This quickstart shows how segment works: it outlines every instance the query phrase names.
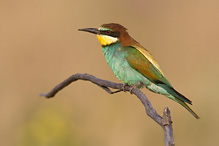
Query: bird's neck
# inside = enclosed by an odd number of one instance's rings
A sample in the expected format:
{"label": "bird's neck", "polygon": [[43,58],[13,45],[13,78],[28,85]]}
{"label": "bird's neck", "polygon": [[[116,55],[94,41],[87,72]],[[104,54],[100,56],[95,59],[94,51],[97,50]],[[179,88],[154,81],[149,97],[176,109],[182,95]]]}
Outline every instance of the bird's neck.
{"label": "bird's neck", "polygon": [[107,63],[111,63],[110,62],[113,58],[117,58],[119,54],[120,55],[121,55],[120,52],[122,48],[122,46],[120,42],[115,42],[117,43],[113,43],[109,45],[103,46],[102,47],[105,58],[107,62]]}
{"label": "bird's neck", "polygon": [[112,53],[115,52],[120,46],[121,48],[121,43],[119,42],[115,42],[117,43],[113,43],[109,45],[102,45],[102,47],[104,55],[109,55],[107,54]]}

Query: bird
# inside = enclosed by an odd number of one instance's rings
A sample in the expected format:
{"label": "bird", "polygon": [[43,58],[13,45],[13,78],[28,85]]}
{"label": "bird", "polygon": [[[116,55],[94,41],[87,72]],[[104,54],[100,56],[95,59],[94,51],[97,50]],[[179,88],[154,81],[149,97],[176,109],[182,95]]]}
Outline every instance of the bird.
{"label": "bird", "polygon": [[181,105],[186,109],[197,119],[200,117],[186,104],[192,105],[192,101],[187,98],[183,95],[174,89],[173,87],[164,75],[161,69],[156,60],[147,49],[146,49],[138,42],[130,36],[125,27],[117,23],[107,23],[102,25],[98,28],[88,28],[78,29],[79,31],[83,31],[91,33],[96,35],[101,45],[106,61],[118,79],[123,81],[124,85],[128,85],[134,87],[141,88],[145,87],[151,91],[165,96],[173,100]]}

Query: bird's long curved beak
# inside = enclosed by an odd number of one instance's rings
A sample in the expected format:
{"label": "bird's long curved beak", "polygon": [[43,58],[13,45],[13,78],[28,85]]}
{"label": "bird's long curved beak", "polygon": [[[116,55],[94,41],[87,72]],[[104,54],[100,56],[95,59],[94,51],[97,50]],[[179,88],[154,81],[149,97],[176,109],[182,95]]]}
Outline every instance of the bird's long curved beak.
{"label": "bird's long curved beak", "polygon": [[80,31],[82,31],[89,32],[95,34],[100,34],[100,30],[99,30],[96,28],[85,28],[81,29],[77,29]]}

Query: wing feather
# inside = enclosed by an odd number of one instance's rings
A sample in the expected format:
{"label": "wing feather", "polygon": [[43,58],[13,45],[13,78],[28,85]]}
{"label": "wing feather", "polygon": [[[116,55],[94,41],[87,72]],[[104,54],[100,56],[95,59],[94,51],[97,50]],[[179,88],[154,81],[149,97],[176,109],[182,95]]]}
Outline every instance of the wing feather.
{"label": "wing feather", "polygon": [[142,74],[152,82],[156,84],[160,82],[161,83],[167,84],[168,86],[172,87],[172,86],[169,82],[164,76],[164,75],[156,61],[150,53],[145,49],[140,49],[140,47],[131,46],[128,52],[127,59],[128,61],[131,66]]}
{"label": "wing feather", "polygon": [[[137,49],[133,46],[126,50],[128,54],[127,57],[128,62],[132,67],[143,75],[153,83],[161,87],[167,91],[168,93],[177,98],[181,100],[190,104],[191,104],[191,101],[181,94],[174,89],[170,83],[163,74],[159,66],[156,61],[150,53],[143,51],[143,49]],[[139,51],[140,50],[142,51]],[[143,52],[145,53],[142,53]]]}

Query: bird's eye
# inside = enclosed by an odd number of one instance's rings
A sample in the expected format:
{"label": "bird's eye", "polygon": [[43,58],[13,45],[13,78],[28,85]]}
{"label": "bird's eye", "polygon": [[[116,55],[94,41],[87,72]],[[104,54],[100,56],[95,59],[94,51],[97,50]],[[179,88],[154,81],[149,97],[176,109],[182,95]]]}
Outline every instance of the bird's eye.
{"label": "bird's eye", "polygon": [[107,34],[109,35],[111,32],[110,30],[107,30],[106,33]]}

